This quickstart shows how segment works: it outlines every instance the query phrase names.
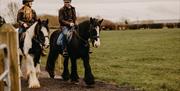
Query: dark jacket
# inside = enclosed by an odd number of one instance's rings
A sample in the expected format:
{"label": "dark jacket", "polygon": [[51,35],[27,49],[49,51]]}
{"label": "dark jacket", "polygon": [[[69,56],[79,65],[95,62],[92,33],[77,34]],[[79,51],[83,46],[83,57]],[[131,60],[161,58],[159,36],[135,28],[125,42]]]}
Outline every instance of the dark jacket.
{"label": "dark jacket", "polygon": [[18,22],[20,27],[23,27],[23,23],[27,23],[28,26],[30,26],[37,21],[37,16],[35,11],[27,6],[23,6],[18,12],[17,17],[17,22]]}
{"label": "dark jacket", "polygon": [[60,8],[59,13],[59,20],[60,26],[69,26],[70,23],[75,23],[77,18],[76,15],[75,7],[70,6],[72,7],[70,8],[68,8],[64,6],[65,7]]}

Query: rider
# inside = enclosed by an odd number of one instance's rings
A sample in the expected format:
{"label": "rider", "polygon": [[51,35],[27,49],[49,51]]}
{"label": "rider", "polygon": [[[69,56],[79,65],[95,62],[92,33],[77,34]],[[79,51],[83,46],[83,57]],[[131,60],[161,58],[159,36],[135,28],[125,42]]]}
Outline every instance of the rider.
{"label": "rider", "polygon": [[60,7],[59,14],[59,20],[60,26],[62,30],[62,34],[61,32],[60,34],[57,41],[57,45],[61,45],[62,46],[63,54],[63,55],[67,55],[67,52],[65,46],[65,36],[70,28],[75,27],[73,26],[77,25],[77,20],[76,22],[77,16],[76,18],[76,13],[75,6],[74,8],[71,4],[71,0],[62,0],[64,1],[64,5],[61,9]]}
{"label": "rider", "polygon": [[23,46],[24,39],[26,30],[34,23],[38,20],[37,19],[36,13],[32,8],[31,9],[33,0],[24,0],[22,1],[23,5],[22,8],[18,10],[17,19],[18,24],[19,22],[19,31],[18,29],[19,35],[19,45],[21,49]]}
{"label": "rider", "polygon": [[34,23],[37,21],[37,16],[35,11],[31,8],[32,6],[32,4],[33,0],[24,0],[22,1],[23,5],[21,9],[19,9],[17,16],[17,22],[18,22],[20,27],[19,28],[19,33],[21,33],[25,32],[27,28],[28,28]]}

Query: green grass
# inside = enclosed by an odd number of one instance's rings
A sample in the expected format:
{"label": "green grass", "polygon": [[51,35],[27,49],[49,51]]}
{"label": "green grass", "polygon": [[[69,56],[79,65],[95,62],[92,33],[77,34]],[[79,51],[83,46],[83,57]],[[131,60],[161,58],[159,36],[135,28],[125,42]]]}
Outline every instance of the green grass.
{"label": "green grass", "polygon": [[[161,29],[159,30],[141,30],[135,31],[131,30],[123,31],[105,31],[101,32],[101,44],[100,48],[93,48],[93,54],[91,54],[91,59],[90,63],[91,63],[92,70],[96,79],[101,80],[108,82],[117,84],[120,86],[129,86],[134,87],[139,90],[152,91],[180,91],[180,29]],[[84,70],[82,62],[78,60],[78,66],[79,64],[78,70],[80,75],[83,76]]]}

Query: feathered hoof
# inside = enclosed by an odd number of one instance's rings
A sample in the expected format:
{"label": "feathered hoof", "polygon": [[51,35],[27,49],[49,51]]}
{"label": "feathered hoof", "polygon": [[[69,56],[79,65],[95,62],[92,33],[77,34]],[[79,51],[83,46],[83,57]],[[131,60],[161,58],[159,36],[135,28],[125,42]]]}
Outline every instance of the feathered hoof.
{"label": "feathered hoof", "polygon": [[40,84],[38,79],[37,78],[35,74],[35,72],[31,74],[30,73],[29,79],[29,83],[28,81],[29,85],[28,87],[31,88],[40,88]]}
{"label": "feathered hoof", "polygon": [[28,88],[40,88],[40,83],[37,81],[29,81],[29,85]]}
{"label": "feathered hoof", "polygon": [[40,88],[40,85],[36,84],[38,85],[29,85],[29,88]]}

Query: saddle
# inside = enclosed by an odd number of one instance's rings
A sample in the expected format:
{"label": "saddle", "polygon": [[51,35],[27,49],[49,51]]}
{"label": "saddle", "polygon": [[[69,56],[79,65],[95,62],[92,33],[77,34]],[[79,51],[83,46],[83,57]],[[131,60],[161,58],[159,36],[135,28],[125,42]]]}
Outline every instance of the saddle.
{"label": "saddle", "polygon": [[76,33],[78,29],[78,27],[76,26],[72,26],[74,27],[71,27],[65,36],[65,37],[67,41],[68,44],[71,40],[74,32],[75,33]]}

